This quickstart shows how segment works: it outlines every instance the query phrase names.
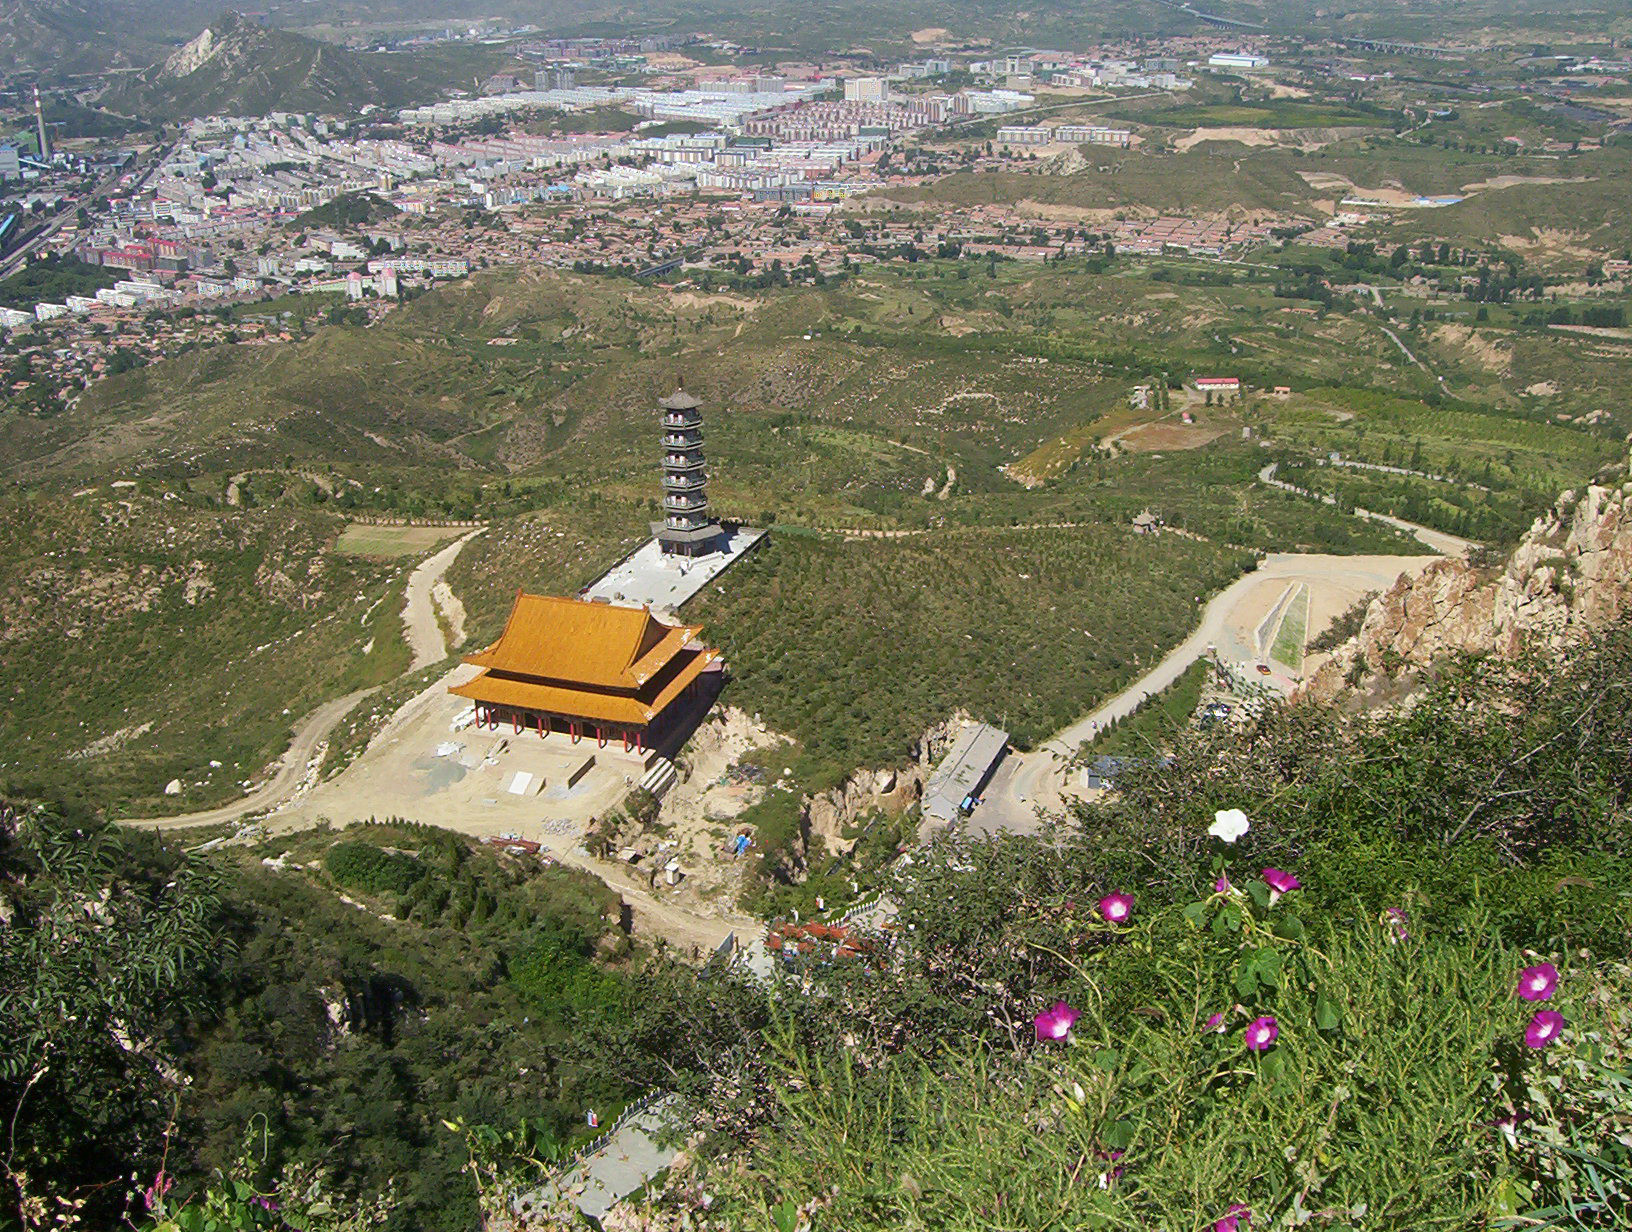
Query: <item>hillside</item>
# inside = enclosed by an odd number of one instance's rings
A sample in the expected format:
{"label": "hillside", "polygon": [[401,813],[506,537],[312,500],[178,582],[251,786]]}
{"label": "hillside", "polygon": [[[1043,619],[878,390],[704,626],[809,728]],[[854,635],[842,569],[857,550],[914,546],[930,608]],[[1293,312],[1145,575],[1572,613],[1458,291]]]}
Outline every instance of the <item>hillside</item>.
{"label": "hillside", "polygon": [[437,86],[420,75],[413,58],[358,54],[337,45],[265,26],[236,12],[226,12],[178,50],[135,77],[115,85],[102,100],[112,111],[167,119],[214,114],[259,116],[274,111],[310,112],[331,115],[350,115],[368,105],[391,107],[419,99]]}
{"label": "hillside", "polygon": [[1500,569],[1481,569],[1460,560],[1438,561],[1416,579],[1405,578],[1371,603],[1354,638],[1338,647],[1307,688],[1312,695],[1327,698],[1341,695],[1345,685],[1383,684],[1405,670],[1417,672],[1454,653],[1491,654],[1511,658],[1531,650],[1561,654],[1620,622],[1632,607],[1632,520],[1627,505],[1632,489],[1617,473],[1607,480],[1561,496],[1555,507],[1538,518]]}
{"label": "hillside", "polygon": [[133,7],[104,0],[0,0],[0,76],[40,69],[63,73],[95,72],[110,68],[127,68],[147,63],[162,50],[163,31],[134,21]]}

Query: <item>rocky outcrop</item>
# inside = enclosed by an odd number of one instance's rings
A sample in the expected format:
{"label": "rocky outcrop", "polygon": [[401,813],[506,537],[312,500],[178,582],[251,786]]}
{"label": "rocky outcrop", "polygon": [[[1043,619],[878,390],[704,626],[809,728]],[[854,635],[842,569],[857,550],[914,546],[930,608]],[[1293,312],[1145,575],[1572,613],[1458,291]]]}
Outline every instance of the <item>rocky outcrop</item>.
{"label": "rocky outcrop", "polygon": [[1337,648],[1303,690],[1304,694],[1329,701],[1372,672],[1419,668],[1450,652],[1492,653],[1506,658],[1526,649],[1559,650],[1615,620],[1632,608],[1632,483],[1615,486],[1588,486],[1583,493],[1565,492],[1551,512],[1537,519],[1501,570],[1493,574],[1452,558],[1434,563],[1414,579],[1403,576],[1371,604],[1355,637]]}
{"label": "rocky outcrop", "polygon": [[807,841],[819,838],[831,854],[847,854],[854,846],[857,839],[844,837],[860,818],[875,810],[894,813],[903,811],[918,801],[929,772],[969,717],[961,712],[923,733],[915,745],[911,762],[901,769],[857,770],[838,787],[806,797],[802,805],[801,820]]}

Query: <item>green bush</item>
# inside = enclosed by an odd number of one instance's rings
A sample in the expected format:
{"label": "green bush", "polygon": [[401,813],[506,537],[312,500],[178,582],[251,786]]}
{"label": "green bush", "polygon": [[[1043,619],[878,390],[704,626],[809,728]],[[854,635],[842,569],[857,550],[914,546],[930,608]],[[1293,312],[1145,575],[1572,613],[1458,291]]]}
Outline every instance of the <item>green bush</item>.
{"label": "green bush", "polygon": [[336,882],[348,888],[375,895],[393,894],[399,895],[408,894],[426,875],[427,870],[417,858],[402,853],[386,851],[369,843],[351,841],[335,844],[324,856],[324,865]]}

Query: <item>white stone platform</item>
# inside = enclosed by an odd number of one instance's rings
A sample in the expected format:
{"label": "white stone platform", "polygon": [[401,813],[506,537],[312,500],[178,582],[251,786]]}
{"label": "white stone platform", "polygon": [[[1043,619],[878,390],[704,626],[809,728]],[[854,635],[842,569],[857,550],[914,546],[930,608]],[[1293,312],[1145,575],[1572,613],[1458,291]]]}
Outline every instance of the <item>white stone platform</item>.
{"label": "white stone platform", "polygon": [[691,558],[663,554],[656,539],[648,540],[583,591],[582,597],[620,604],[647,605],[657,611],[675,611],[751,549],[766,535],[765,529],[735,526],[725,533],[723,550]]}

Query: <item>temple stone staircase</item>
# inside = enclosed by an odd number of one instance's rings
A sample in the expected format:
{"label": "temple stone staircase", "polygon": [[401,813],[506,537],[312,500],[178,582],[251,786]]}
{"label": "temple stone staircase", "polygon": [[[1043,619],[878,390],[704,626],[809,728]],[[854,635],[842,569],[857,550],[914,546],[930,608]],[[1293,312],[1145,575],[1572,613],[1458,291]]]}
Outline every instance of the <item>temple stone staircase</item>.
{"label": "temple stone staircase", "polygon": [[665,757],[657,756],[651,762],[639,785],[641,789],[646,791],[659,800],[678,780],[678,772],[672,761]]}

